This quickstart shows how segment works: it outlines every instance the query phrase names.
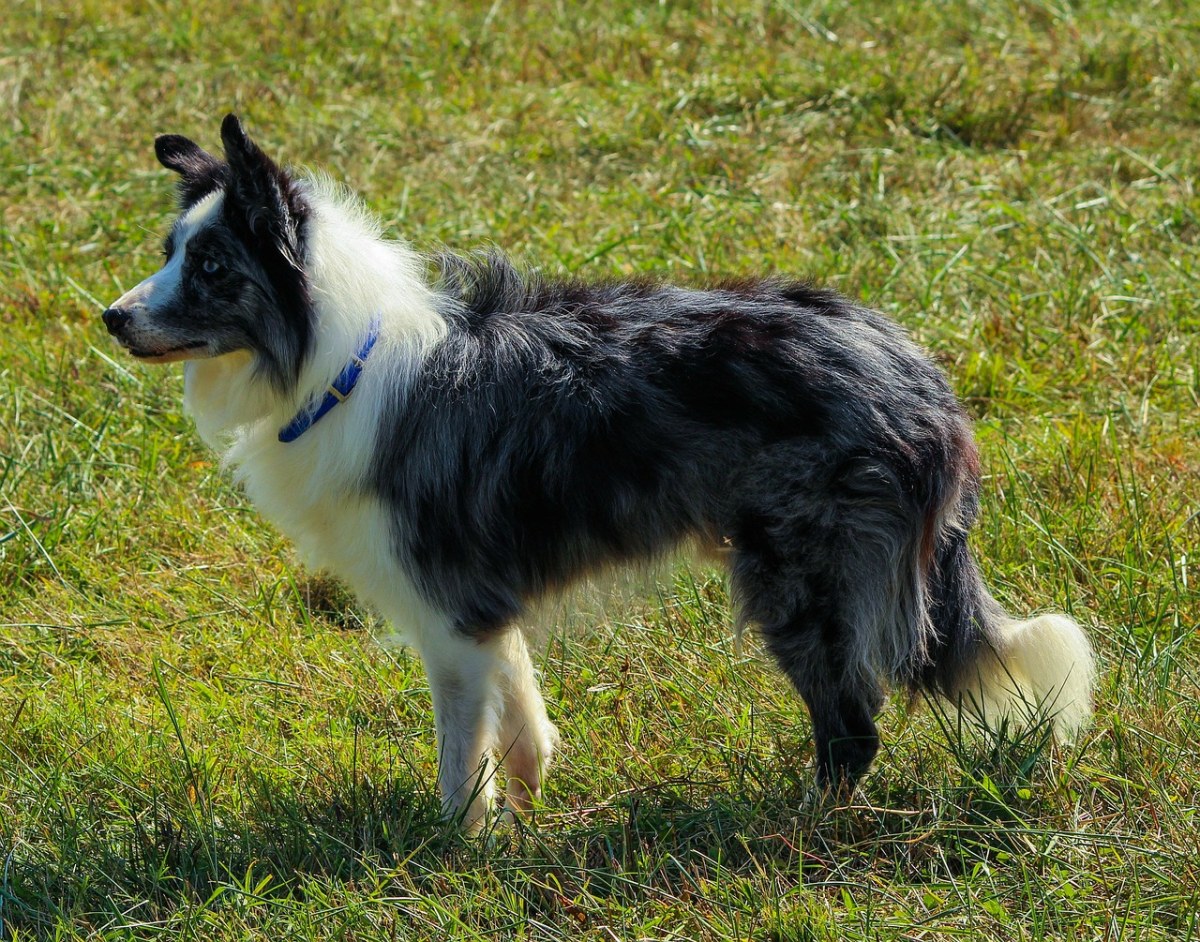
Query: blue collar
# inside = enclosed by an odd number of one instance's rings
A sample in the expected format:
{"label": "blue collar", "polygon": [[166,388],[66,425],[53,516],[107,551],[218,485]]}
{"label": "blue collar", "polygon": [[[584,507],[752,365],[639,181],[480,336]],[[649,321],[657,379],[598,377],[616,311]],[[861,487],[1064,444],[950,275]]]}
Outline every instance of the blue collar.
{"label": "blue collar", "polygon": [[356,386],[368,357],[379,336],[380,318],[378,314],[373,318],[367,335],[352,358],[328,387],[322,398],[316,402],[312,400],[279,432],[278,441],[285,443],[293,442],[315,424],[337,405],[348,397]]}

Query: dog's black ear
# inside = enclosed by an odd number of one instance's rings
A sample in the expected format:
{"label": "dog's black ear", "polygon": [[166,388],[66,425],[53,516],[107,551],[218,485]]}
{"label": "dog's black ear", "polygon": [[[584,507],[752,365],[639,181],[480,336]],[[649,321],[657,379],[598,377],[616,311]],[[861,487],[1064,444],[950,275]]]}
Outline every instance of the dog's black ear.
{"label": "dog's black ear", "polygon": [[292,178],[264,153],[250,138],[236,115],[228,114],[222,123],[221,135],[230,172],[229,185],[226,192],[226,212],[239,215],[253,237],[269,239],[288,254],[297,253],[301,224],[307,214],[307,204]]}
{"label": "dog's black ear", "polygon": [[158,136],[155,141],[156,156],[163,166],[180,174],[179,195],[181,206],[185,209],[193,205],[209,193],[224,185],[228,175],[228,165],[204,150],[188,138],[178,135],[169,134]]}

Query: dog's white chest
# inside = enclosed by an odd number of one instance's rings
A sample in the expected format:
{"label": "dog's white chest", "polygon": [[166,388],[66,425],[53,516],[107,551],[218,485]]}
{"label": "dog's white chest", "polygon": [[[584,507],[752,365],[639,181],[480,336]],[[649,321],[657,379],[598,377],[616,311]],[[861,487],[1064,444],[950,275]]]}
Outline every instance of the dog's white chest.
{"label": "dog's white chest", "polygon": [[326,570],[348,582],[355,591],[374,603],[378,587],[403,576],[393,549],[392,527],[387,513],[377,500],[363,493],[351,483],[361,479],[360,458],[341,449],[322,448],[314,433],[314,440],[288,444],[267,440],[247,440],[230,454],[240,484],[259,511],[295,544],[303,562],[310,568]]}

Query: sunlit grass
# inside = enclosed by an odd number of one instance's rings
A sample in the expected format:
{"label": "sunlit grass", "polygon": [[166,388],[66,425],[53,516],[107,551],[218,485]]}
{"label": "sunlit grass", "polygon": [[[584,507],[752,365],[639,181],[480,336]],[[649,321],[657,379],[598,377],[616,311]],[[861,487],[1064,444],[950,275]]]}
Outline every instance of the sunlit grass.
{"label": "sunlit grass", "polygon": [[[1200,901],[1200,664],[1197,539],[1200,528],[1200,207],[1195,194],[1200,20],[1188,5],[959,3],[535,3],[348,5],[17,4],[0,28],[0,715],[0,935],[34,938],[332,939],[336,938],[1197,939]],[[591,633],[546,626],[536,647],[564,750],[535,823],[465,842],[438,822],[429,695],[418,663],[370,643],[373,619],[336,583],[304,571],[221,472],[180,413],[180,376],[121,358],[97,323],[102,306],[151,269],[172,210],[172,180],[152,159],[153,135],[181,131],[212,147],[225,111],[237,109],[270,152],[347,180],[401,237],[429,249],[497,244],[536,266],[597,277],[652,272],[683,280],[772,270],[805,275],[889,312],[932,351],[977,419],[987,482],[975,546],[997,595],[1013,610],[1066,609],[1088,626],[1104,663],[1095,726],[1070,750],[1034,737],[978,738],[921,704],[893,703],[883,717],[884,749],[855,801],[835,809],[813,798],[806,714],[754,645],[733,645],[724,584],[701,568],[610,609]]]}

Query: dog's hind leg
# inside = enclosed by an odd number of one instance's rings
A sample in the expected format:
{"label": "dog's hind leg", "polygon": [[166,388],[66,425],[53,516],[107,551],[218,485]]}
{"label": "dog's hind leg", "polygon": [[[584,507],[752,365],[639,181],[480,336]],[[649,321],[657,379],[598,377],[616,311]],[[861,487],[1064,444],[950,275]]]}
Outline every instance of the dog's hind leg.
{"label": "dog's hind leg", "polygon": [[757,623],[767,646],[779,666],[802,697],[811,714],[818,782],[824,789],[849,790],[868,769],[880,744],[873,717],[884,699],[877,681],[864,671],[855,648],[859,634],[851,619],[853,609],[827,574],[818,571],[807,572],[801,565],[781,565],[780,558],[738,547],[733,567],[733,589],[743,617]]}
{"label": "dog's hind leg", "polygon": [[877,671],[889,657],[895,619],[894,590],[896,567],[885,514],[864,514],[861,508],[839,507],[838,494],[827,489],[809,487],[806,494],[794,488],[785,499],[761,499],[757,508],[741,511],[733,534],[732,588],[742,621],[756,624],[776,662],[800,694],[811,713],[818,783],[824,788],[849,791],[869,767],[880,745],[874,719],[884,699]]}
{"label": "dog's hind leg", "polygon": [[559,741],[558,732],[548,718],[524,638],[519,629],[509,629],[498,641],[500,653],[500,682],[503,698],[498,740],[498,746],[506,777],[507,804],[512,810],[523,813],[529,811],[534,800],[540,798],[542,781]]}
{"label": "dog's hind leg", "polygon": [[828,613],[800,610],[790,619],[782,623],[763,627],[764,638],[776,661],[801,695],[811,714],[818,784],[824,789],[847,792],[869,768],[879,748],[879,739],[874,719],[883,701],[882,690],[873,679],[854,675],[835,646],[828,645],[821,637],[829,634]]}

